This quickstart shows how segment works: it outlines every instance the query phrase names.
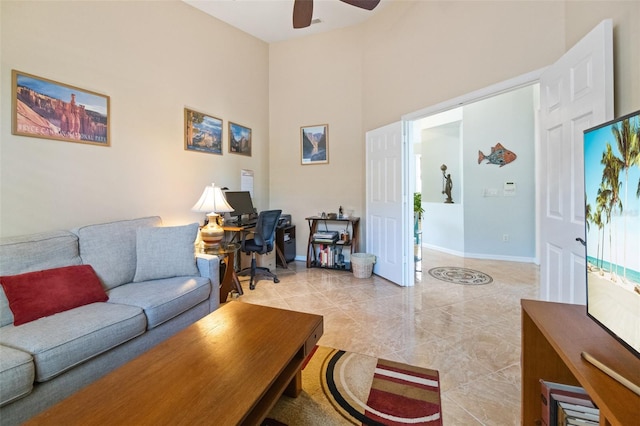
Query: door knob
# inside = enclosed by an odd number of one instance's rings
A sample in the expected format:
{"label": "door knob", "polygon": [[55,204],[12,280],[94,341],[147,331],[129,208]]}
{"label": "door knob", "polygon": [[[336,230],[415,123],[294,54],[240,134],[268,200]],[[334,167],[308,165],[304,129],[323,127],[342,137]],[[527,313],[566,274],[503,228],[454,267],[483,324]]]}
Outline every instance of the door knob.
{"label": "door knob", "polygon": [[576,240],[577,241],[581,243],[582,245],[586,247],[586,241],[583,239],[579,237],[577,237]]}

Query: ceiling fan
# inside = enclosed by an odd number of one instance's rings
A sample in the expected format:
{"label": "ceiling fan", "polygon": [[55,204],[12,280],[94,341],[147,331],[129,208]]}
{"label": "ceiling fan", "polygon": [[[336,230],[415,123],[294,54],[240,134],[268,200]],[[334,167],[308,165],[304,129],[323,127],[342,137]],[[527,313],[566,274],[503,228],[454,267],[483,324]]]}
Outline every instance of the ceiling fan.
{"label": "ceiling fan", "polygon": [[[293,28],[304,28],[310,26],[312,20],[313,10],[313,0],[295,0],[293,11]],[[367,10],[372,10],[379,4],[380,0],[339,0],[345,3]]]}

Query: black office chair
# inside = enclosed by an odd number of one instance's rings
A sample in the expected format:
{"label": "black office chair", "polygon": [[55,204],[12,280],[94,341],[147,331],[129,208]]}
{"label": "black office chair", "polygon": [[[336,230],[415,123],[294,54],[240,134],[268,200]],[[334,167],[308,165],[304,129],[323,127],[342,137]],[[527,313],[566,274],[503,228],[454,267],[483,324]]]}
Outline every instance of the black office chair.
{"label": "black office chair", "polygon": [[242,233],[241,251],[252,256],[251,261],[251,267],[244,269],[237,274],[240,276],[250,275],[250,289],[255,290],[255,284],[260,278],[265,277],[273,278],[274,284],[279,282],[278,277],[267,268],[261,267],[256,267],[256,254],[265,254],[270,252],[275,249],[275,232],[282,210],[270,210],[260,212],[256,224],[253,239],[245,240],[245,232]]}

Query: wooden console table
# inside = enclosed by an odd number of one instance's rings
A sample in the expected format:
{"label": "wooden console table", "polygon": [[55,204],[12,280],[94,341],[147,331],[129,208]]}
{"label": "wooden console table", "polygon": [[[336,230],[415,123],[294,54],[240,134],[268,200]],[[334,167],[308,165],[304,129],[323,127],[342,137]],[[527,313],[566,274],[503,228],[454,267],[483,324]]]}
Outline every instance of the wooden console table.
{"label": "wooden console table", "polygon": [[301,365],[323,333],[323,320],[321,316],[232,301],[126,364],[74,394],[28,422],[33,425],[185,425],[200,424],[223,425],[259,425],[282,394],[297,396],[301,390]]}
{"label": "wooden console table", "polygon": [[219,290],[220,303],[224,303],[227,301],[229,293],[234,290],[240,295],[244,295],[239,279],[235,270],[236,258],[235,254],[240,249],[240,244],[236,243],[221,243],[218,247],[212,248],[199,248],[198,252],[205,254],[210,254],[222,256],[225,267]]}
{"label": "wooden console table", "polygon": [[586,351],[617,372],[633,382],[640,383],[640,360],[591,319],[587,315],[585,306],[526,300],[522,300],[522,425],[538,425],[541,418],[541,392],[540,379],[566,384],[582,386],[600,409],[600,426],[627,425],[636,425],[640,416],[640,397],[602,372],[590,363],[581,358],[581,352]]}

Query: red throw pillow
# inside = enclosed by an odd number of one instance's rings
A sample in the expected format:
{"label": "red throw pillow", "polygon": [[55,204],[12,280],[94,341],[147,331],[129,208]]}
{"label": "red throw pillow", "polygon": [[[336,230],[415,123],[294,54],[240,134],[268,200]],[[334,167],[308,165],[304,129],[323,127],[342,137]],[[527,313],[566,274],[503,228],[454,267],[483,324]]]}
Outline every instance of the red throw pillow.
{"label": "red throw pillow", "polygon": [[78,265],[26,273],[18,275],[0,277],[0,281],[14,316],[14,325],[20,325],[37,319],[84,305],[96,302],[104,302],[109,299],[91,265]]}

